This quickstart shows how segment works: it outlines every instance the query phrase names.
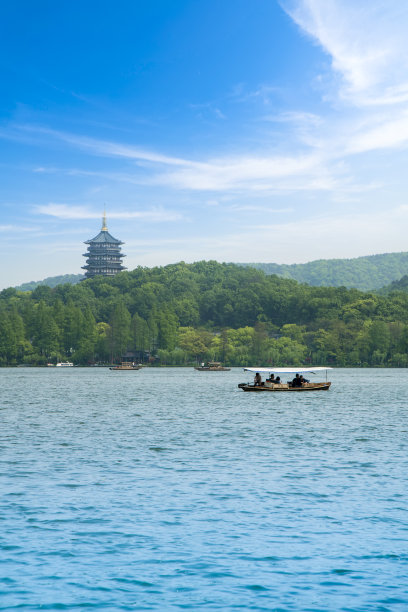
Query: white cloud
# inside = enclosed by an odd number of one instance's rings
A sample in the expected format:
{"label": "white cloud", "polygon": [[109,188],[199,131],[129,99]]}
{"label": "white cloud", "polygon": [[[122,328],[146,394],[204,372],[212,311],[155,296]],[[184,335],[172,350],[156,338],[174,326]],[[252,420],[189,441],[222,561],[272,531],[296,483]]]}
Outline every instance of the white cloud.
{"label": "white cloud", "polygon": [[[332,110],[320,126],[317,121],[313,130],[312,116],[307,127],[307,114],[301,122],[303,112],[287,115],[288,120],[299,118],[298,135],[302,142],[319,151],[326,160],[345,159],[351,154],[397,149],[408,146],[408,36],[408,3],[402,0],[372,0],[365,2],[354,0],[281,0],[283,7],[299,26],[316,41],[331,58],[331,64],[337,77],[332,84],[337,92],[337,98],[332,94],[324,100],[333,103]],[[286,120],[284,114],[274,120]]]}
{"label": "white cloud", "polygon": [[0,232],[8,233],[9,232],[33,232],[38,231],[38,228],[33,227],[21,226],[9,224],[3,224],[5,225],[0,225]]}
{"label": "white cloud", "polygon": [[291,123],[305,127],[314,127],[320,125],[323,121],[321,117],[313,113],[300,111],[287,111],[272,115],[265,115],[262,120],[280,123]]}
{"label": "white cloud", "polygon": [[387,211],[340,214],[328,214],[300,221],[292,215],[285,217],[282,210],[282,217],[253,217],[258,221],[245,226],[245,231],[226,231],[221,234],[208,233],[198,236],[156,239],[140,239],[126,242],[129,266],[141,264],[146,265],[164,265],[169,262],[208,259],[208,252],[218,261],[301,263],[321,258],[344,258],[344,245],[347,244],[347,257],[355,257],[384,252],[404,251],[406,244],[406,233],[405,228],[408,221],[408,205],[402,205]]}
{"label": "white cloud", "polygon": [[273,98],[277,93],[281,93],[281,89],[275,86],[268,85],[264,84],[259,86],[256,90],[252,91],[246,91],[244,85],[242,83],[237,85],[231,95],[232,98],[240,102],[247,102],[253,100],[259,100],[265,105],[269,105]]}
{"label": "white cloud", "polygon": [[[237,252],[240,252],[240,262],[253,262],[302,263],[321,258],[345,258],[345,244],[347,244],[347,257],[356,257],[371,254],[406,250],[406,228],[408,221],[408,206],[402,205],[391,210],[376,212],[340,214],[328,214],[324,216],[298,221],[281,222],[278,216],[268,224],[263,223],[246,226],[244,234],[236,233],[223,236],[223,242],[211,244],[212,252],[217,260],[226,261],[237,261]],[[204,249],[199,252],[204,253]]]}
{"label": "white cloud", "polygon": [[[287,12],[323,49],[330,56],[333,69],[340,78],[334,81],[338,88],[338,98],[331,107],[326,103],[320,114],[298,109],[266,115],[261,119],[279,124],[278,136],[265,133],[255,152],[248,153],[244,144],[240,145],[241,153],[219,156],[215,153],[194,160],[153,151],[140,146],[105,140],[30,125],[20,126],[21,130],[47,138],[58,139],[90,155],[117,158],[134,162],[132,171],[127,163],[126,172],[115,172],[109,169],[99,171],[82,169],[69,172],[86,176],[98,176],[111,180],[138,185],[168,187],[173,190],[204,191],[220,194],[292,193],[297,191],[312,192],[331,192],[337,200],[354,191],[361,194],[361,183],[354,185],[352,164],[356,168],[355,154],[405,147],[408,143],[408,112],[404,103],[408,101],[408,5],[400,0],[371,0],[367,2],[352,0],[280,0]],[[261,99],[268,103],[277,88],[264,84],[246,95],[242,84],[233,95],[246,100]],[[41,166],[35,170],[44,173],[45,167]]]}
{"label": "white cloud", "polygon": [[408,39],[406,34],[408,26],[408,4],[400,0],[372,0],[368,2],[353,0],[300,0],[293,2],[282,0],[283,6],[300,27],[315,39],[332,58],[332,66],[342,77],[341,95],[357,106],[395,104],[408,100]]}
{"label": "white cloud", "polygon": [[[248,192],[286,190],[292,191],[301,189],[324,190],[331,189],[336,181],[323,157],[314,153],[313,146],[311,152],[289,154],[268,154],[250,155],[246,154],[220,157],[201,161],[195,161],[143,151],[137,147],[79,136],[58,131],[26,126],[24,129],[31,129],[61,139],[87,151],[94,155],[119,156],[139,162],[149,162],[149,172],[131,174],[130,172],[89,171],[81,169],[65,170],[67,174],[102,177],[106,179],[137,184],[167,186],[179,190],[228,192],[233,191]],[[313,115],[297,113],[297,121],[311,123]],[[57,172],[56,168],[50,168],[49,172]],[[46,171],[45,167],[40,167],[41,173]],[[65,212],[58,209],[58,216]],[[66,214],[73,215],[72,208]],[[290,184],[283,179],[291,179]]]}
{"label": "white cloud", "polygon": [[112,157],[116,157],[139,161],[151,162],[159,164],[179,166],[195,165],[195,162],[190,161],[145,150],[131,145],[98,139],[85,136],[81,136],[58,130],[53,130],[49,128],[30,125],[20,125],[15,127],[23,131],[40,134],[61,140],[77,148],[91,152],[95,155]]}
{"label": "white cloud", "polygon": [[408,140],[408,111],[403,110],[390,116],[372,117],[372,121],[371,125],[356,131],[350,139],[349,143],[346,147],[346,151],[353,153],[361,153],[374,150],[399,148],[407,144]]}
{"label": "white cloud", "polygon": [[[119,143],[93,139],[42,128],[38,131],[54,136],[97,155],[106,155],[114,157],[123,157],[141,162],[150,162],[157,166],[151,178],[145,175],[139,178],[119,173],[106,173],[106,177],[146,184],[168,185],[178,189],[221,191],[233,189],[262,189],[262,183],[267,182],[266,189],[270,188],[269,183],[283,177],[303,175],[310,172],[320,174],[320,160],[312,155],[300,155],[250,156],[246,155],[211,159],[207,161],[195,161],[144,151],[136,147]],[[84,170],[73,170],[72,173],[87,174]],[[29,128],[35,130],[39,128]],[[167,169],[163,170],[164,165]]]}
{"label": "white cloud", "polygon": [[234,205],[230,206],[230,209],[235,212],[249,212],[253,213],[257,212],[265,214],[267,219],[269,219],[271,215],[278,214],[284,214],[293,212],[293,208],[275,208],[269,205],[271,204],[266,204],[262,206],[258,205],[253,205],[250,204],[246,205]]}
{"label": "white cloud", "polygon": [[181,189],[218,191],[241,190],[255,190],[270,189],[272,184],[275,188],[279,187],[279,179],[290,177],[308,176],[312,173],[317,175],[321,170],[321,161],[314,155],[301,155],[297,156],[274,156],[256,157],[246,156],[231,158],[218,158],[191,168],[187,167],[162,173],[152,179],[156,183],[166,184]]}
{"label": "white cloud", "polygon": [[[86,207],[76,206],[71,206],[64,204],[50,203],[46,205],[39,205],[34,207],[35,211],[40,214],[51,216],[60,219],[69,220],[92,219],[101,218],[101,213],[92,211]],[[137,219],[142,219],[145,221],[164,222],[175,221],[182,219],[182,215],[179,212],[167,211],[160,207],[143,211],[116,211],[109,212],[109,219],[120,219],[124,220]]]}

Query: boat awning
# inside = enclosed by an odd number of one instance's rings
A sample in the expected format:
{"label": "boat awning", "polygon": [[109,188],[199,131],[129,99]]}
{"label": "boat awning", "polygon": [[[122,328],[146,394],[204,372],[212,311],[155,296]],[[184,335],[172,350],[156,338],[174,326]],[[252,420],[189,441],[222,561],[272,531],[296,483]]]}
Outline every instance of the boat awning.
{"label": "boat awning", "polygon": [[244,371],[247,371],[255,373],[259,372],[260,373],[293,374],[297,373],[301,374],[308,373],[312,373],[323,372],[334,368],[328,367],[297,367],[272,367],[254,367],[244,368]]}

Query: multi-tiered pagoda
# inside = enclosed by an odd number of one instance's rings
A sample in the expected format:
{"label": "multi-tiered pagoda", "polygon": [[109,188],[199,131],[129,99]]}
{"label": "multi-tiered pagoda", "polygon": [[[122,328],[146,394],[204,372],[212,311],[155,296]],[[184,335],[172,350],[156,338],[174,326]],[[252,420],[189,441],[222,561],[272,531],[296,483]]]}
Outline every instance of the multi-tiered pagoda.
{"label": "multi-tiered pagoda", "polygon": [[125,255],[121,253],[120,245],[125,243],[113,237],[108,231],[106,224],[106,215],[104,212],[103,219],[102,228],[99,234],[92,239],[85,242],[88,246],[87,252],[83,256],[87,258],[86,265],[81,268],[86,269],[85,278],[92,278],[99,275],[106,276],[113,276],[126,268],[122,264],[122,259]]}

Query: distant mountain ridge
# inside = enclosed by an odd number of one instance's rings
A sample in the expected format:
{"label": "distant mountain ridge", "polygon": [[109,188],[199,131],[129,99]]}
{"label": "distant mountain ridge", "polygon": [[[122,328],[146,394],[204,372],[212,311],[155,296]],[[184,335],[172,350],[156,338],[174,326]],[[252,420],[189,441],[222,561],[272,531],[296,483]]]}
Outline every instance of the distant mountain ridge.
{"label": "distant mountain ridge", "polygon": [[267,275],[276,274],[284,278],[291,279],[314,286],[325,286],[355,288],[362,290],[377,290],[395,281],[399,281],[403,276],[408,274],[408,252],[388,253],[361,257],[350,259],[323,259],[301,264],[250,263],[237,264],[247,267],[252,267],[264,271]]}
{"label": "distant mountain ridge", "polygon": [[19,286],[15,287],[16,290],[21,291],[33,291],[37,287],[43,285],[53,288],[61,284],[75,284],[84,278],[84,274],[67,274],[54,277],[48,277],[41,281],[33,281],[25,283]]}
{"label": "distant mountain ridge", "polygon": [[408,293],[408,275],[405,275],[400,279],[392,282],[388,285],[382,288],[379,293],[383,295],[388,295],[395,291],[400,291]]}
{"label": "distant mountain ridge", "polygon": [[[408,252],[372,255],[349,259],[325,259],[317,260],[303,264],[249,263],[240,263],[235,265],[257,268],[269,275],[275,274],[284,278],[291,279],[314,286],[323,286],[355,288],[366,291],[377,290],[389,286],[392,282],[397,284],[392,289],[398,289],[398,281],[408,274]],[[85,277],[81,274],[66,274],[61,276],[49,277],[41,281],[31,281],[14,288],[20,291],[31,291],[41,285],[46,285],[52,288],[60,284],[76,284]]]}

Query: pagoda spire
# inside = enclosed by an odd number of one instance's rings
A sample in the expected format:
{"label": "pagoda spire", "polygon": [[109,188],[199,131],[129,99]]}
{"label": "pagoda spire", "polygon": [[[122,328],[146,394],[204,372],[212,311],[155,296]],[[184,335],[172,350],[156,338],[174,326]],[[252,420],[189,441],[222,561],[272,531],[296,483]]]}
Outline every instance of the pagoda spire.
{"label": "pagoda spire", "polygon": [[103,215],[102,226],[101,231],[108,231],[107,225],[106,222],[106,209],[104,205],[104,211]]}

